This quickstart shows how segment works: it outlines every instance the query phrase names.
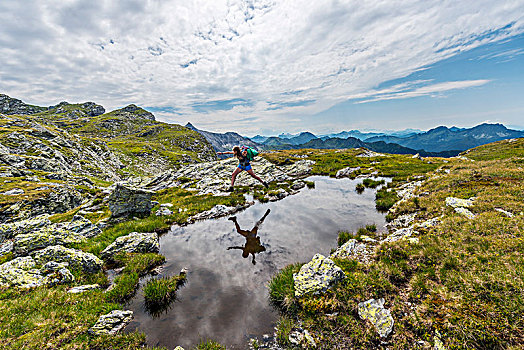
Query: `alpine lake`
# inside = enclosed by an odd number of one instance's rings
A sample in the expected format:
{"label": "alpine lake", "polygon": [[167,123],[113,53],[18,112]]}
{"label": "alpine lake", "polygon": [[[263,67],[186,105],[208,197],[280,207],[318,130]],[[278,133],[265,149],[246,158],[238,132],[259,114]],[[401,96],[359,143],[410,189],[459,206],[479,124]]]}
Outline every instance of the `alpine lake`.
{"label": "alpine lake", "polygon": [[[147,343],[151,346],[166,346],[169,350],[179,346],[190,349],[199,343],[211,339],[224,345],[229,349],[247,349],[251,339],[272,339],[278,318],[278,311],[271,305],[268,295],[268,283],[279,270],[291,263],[308,262],[317,252],[326,256],[337,247],[338,231],[356,232],[360,227],[375,223],[378,231],[385,231],[385,215],[375,209],[375,190],[367,189],[359,194],[354,188],[362,179],[337,179],[321,176],[313,176],[306,179],[315,183],[315,189],[303,188],[299,193],[275,202],[257,203],[236,215],[239,229],[257,233],[255,245],[236,230],[235,222],[228,217],[200,221],[184,226],[173,226],[169,232],[160,237],[160,253],[167,258],[159,275],[146,277],[141,280],[139,290],[125,307],[134,312],[134,319],[124,330],[130,332],[138,329],[147,335]],[[151,312],[145,305],[142,289],[148,279],[177,275],[184,268],[188,268],[187,281],[178,291],[176,299],[167,309]],[[258,225],[258,232],[253,229],[263,217],[263,223]]]}

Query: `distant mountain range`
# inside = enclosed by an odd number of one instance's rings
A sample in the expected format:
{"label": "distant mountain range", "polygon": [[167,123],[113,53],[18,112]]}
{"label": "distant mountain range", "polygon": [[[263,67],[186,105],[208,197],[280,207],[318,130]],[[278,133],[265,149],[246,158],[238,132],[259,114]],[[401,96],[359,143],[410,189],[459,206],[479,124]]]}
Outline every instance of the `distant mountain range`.
{"label": "distant mountain range", "polygon": [[396,143],[405,147],[428,150],[428,151],[437,152],[453,150],[459,150],[463,151],[472,148],[485,144],[505,139],[524,137],[524,132],[515,130],[507,129],[503,124],[490,124],[484,123],[471,128],[457,128],[455,127],[449,128],[442,126],[432,129],[426,132],[405,137],[387,136],[377,136],[366,139],[366,142],[370,142],[383,141],[389,143]]}
{"label": "distant mountain range", "polygon": [[208,141],[217,152],[231,151],[234,146],[240,145],[244,145],[256,148],[260,148],[259,144],[252,141],[248,138],[246,138],[234,132],[227,132],[223,134],[219,133],[216,133],[200,130],[195,127],[189,122],[185,126],[185,127],[198,132]]}
{"label": "distant mountain range", "polygon": [[[382,132],[361,132],[357,130],[343,131],[343,132],[317,136],[310,132],[304,132],[297,134],[282,133],[278,136],[267,137],[259,135],[249,139],[235,133],[218,134],[198,131],[218,150],[217,145],[221,142],[230,148],[235,144],[243,144],[262,149],[299,149],[303,148],[326,149],[337,149],[361,147],[365,147],[373,151],[397,154],[414,154],[418,153],[422,156],[453,156],[465,150],[504,139],[524,137],[524,132],[507,128],[501,124],[490,124],[484,123],[471,128],[464,128],[440,126],[425,132],[415,129],[407,129],[402,131]],[[211,133],[215,139],[205,136]],[[224,134],[227,142],[221,141]],[[235,135],[234,140],[230,135]]]}

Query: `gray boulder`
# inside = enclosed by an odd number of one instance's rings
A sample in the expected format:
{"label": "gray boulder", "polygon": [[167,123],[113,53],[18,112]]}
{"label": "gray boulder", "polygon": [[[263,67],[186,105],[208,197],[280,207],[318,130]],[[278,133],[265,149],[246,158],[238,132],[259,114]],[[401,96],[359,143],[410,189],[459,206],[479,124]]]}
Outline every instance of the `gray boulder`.
{"label": "gray boulder", "polygon": [[112,217],[133,216],[147,216],[150,214],[152,207],[151,199],[155,192],[118,183],[108,199],[108,204]]}
{"label": "gray boulder", "polygon": [[300,297],[307,294],[319,294],[326,291],[337,282],[345,278],[344,272],[330,259],[320,254],[316,254],[310,262],[302,266],[299,272],[294,274],[293,275],[295,291],[295,296]]}
{"label": "gray boulder", "polygon": [[88,331],[89,333],[95,335],[99,335],[108,334],[113,335],[121,330],[130,322],[133,317],[133,312],[128,310],[113,310],[108,314],[100,316],[96,323]]}
{"label": "gray boulder", "polygon": [[345,168],[338,170],[335,176],[336,176],[336,178],[350,177],[352,174],[352,173],[361,169],[360,167],[348,167],[346,168]]}
{"label": "gray boulder", "polygon": [[159,252],[159,244],[158,235],[155,233],[143,233],[133,232],[127,235],[119,237],[111,244],[102,251],[100,255],[103,259],[111,259],[116,254],[121,252],[134,253]]}
{"label": "gray boulder", "polygon": [[238,211],[241,208],[235,207],[231,207],[223,205],[217,205],[211,209],[210,210],[199,213],[191,217],[188,221],[200,220],[211,219],[225,216],[230,215]]}
{"label": "gray boulder", "polygon": [[16,256],[24,256],[35,250],[55,245],[63,245],[67,246],[73,244],[85,242],[86,238],[76,233],[66,230],[55,225],[51,225],[29,233],[17,235],[14,240],[14,252]]}
{"label": "gray boulder", "polygon": [[67,230],[78,234],[84,237],[89,238],[96,236],[102,232],[96,225],[92,224],[92,222],[80,215],[75,215],[72,220],[67,226]]}
{"label": "gray boulder", "polygon": [[37,263],[43,264],[50,261],[63,262],[69,263],[69,266],[73,268],[82,270],[89,273],[94,273],[101,270],[103,263],[100,259],[93,254],[74,249],[64,247],[59,245],[51,246],[44,249],[33,252],[33,257]]}

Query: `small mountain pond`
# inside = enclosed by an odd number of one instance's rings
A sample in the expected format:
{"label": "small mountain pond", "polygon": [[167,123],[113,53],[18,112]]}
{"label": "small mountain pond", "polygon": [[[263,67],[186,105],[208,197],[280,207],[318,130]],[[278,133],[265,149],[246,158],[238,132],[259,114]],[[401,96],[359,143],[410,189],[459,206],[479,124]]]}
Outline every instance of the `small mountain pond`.
{"label": "small mountain pond", "polygon": [[[264,334],[273,335],[279,313],[269,303],[267,285],[271,278],[282,268],[291,263],[308,262],[317,252],[327,256],[337,245],[338,232],[342,230],[355,232],[359,227],[375,223],[378,230],[384,230],[385,217],[375,209],[375,190],[367,189],[360,195],[355,190],[355,186],[363,180],[338,179],[316,176],[307,179],[315,182],[315,189],[304,188],[298,194],[287,197],[277,202],[257,203],[236,215],[239,228],[250,232],[270,208],[270,211],[258,228],[259,241],[247,238],[237,232],[234,222],[227,217],[201,221],[182,227],[175,226],[160,238],[160,253],[167,257],[160,276],[142,278],[140,289],[125,308],[134,311],[134,318],[125,331],[141,330],[147,335],[147,343],[151,346],[164,346],[171,349],[178,345],[188,349],[207,339],[212,339],[232,349],[247,349],[250,337],[261,339]],[[176,275],[184,267],[188,268],[187,283],[178,290],[176,299],[167,310],[159,315],[152,315],[146,310],[142,288],[147,279]],[[255,264],[252,254],[244,258],[250,251],[255,251]]]}

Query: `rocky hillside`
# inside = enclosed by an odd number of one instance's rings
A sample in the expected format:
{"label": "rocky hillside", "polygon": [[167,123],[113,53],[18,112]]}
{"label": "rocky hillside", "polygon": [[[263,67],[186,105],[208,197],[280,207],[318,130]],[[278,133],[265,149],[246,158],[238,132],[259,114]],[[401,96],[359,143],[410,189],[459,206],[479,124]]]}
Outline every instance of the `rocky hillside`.
{"label": "rocky hillside", "polygon": [[0,221],[33,216],[44,213],[52,214],[68,211],[90,198],[98,186],[103,186],[135,176],[146,176],[192,163],[217,159],[211,145],[198,133],[178,125],[157,122],[152,114],[139,107],[132,105],[107,113],[103,107],[92,102],[73,104],[62,102],[55,106],[45,107],[31,106],[5,95],[0,95],[0,108],[3,112],[0,116],[0,176],[4,179],[0,196]]}
{"label": "rocky hillside", "polygon": [[185,127],[190,129],[196,131],[206,138],[206,140],[210,142],[214,149],[218,152],[231,151],[234,146],[244,145],[258,149],[259,145],[249,139],[242,136],[234,132],[216,133],[200,130],[195,127],[190,123],[186,123]]}

